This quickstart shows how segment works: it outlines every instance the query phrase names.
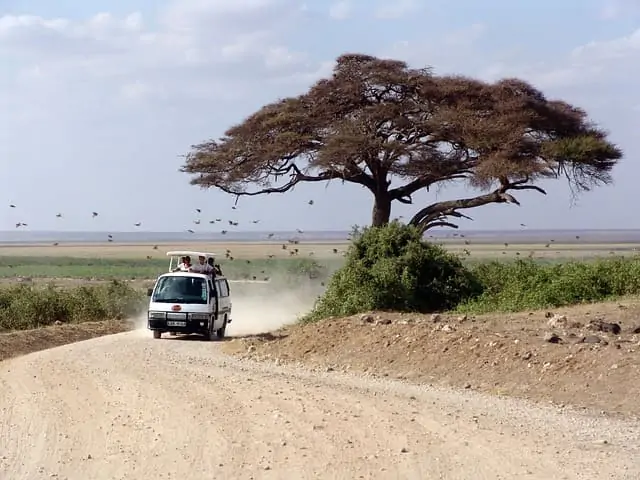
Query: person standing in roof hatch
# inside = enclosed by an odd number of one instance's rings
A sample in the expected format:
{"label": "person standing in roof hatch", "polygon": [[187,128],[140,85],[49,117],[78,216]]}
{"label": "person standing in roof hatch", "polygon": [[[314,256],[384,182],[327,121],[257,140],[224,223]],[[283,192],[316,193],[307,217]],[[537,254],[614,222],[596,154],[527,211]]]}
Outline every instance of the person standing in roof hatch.
{"label": "person standing in roof hatch", "polygon": [[211,268],[211,272],[210,274],[212,278],[215,278],[217,273],[216,270],[213,257],[210,257],[207,259],[207,263],[210,268]]}
{"label": "person standing in roof hatch", "polygon": [[194,273],[211,274],[212,269],[211,268],[206,262],[206,257],[202,255],[198,256],[199,263],[190,268],[189,272],[190,271]]}

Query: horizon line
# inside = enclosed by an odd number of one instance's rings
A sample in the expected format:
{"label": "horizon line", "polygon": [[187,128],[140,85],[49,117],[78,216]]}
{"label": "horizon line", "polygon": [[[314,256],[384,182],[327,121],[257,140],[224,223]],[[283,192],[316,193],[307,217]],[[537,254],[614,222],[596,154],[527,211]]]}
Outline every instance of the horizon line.
{"label": "horizon line", "polygon": [[[448,232],[454,233],[459,232],[541,232],[557,231],[560,232],[588,231],[595,232],[599,231],[606,232],[617,232],[640,231],[640,227],[636,228],[534,228],[522,227],[524,228],[500,229],[434,229],[429,231]],[[192,233],[185,230],[166,231],[158,230],[142,230],[139,229],[135,230],[0,230],[0,234],[5,233],[31,233],[35,234],[50,233],[97,233],[154,234],[189,234],[194,235],[216,233],[221,233],[218,231],[196,231]],[[296,228],[289,230],[239,230],[229,231],[230,234],[240,234],[289,233],[296,232]],[[305,230],[301,235],[312,233],[339,233],[350,232],[351,228],[342,230]]]}

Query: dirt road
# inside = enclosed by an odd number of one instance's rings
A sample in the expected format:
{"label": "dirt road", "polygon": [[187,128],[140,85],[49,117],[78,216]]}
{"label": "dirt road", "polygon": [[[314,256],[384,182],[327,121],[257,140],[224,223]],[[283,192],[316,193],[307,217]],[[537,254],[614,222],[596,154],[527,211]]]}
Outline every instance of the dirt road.
{"label": "dirt road", "polygon": [[129,332],[52,349],[0,363],[0,479],[110,479],[345,479],[368,478],[395,479],[640,479],[640,428],[638,424],[584,416],[555,407],[541,408],[510,400],[482,396],[471,391],[455,392],[428,389],[329,372],[317,372],[232,359],[220,353],[220,344],[175,339],[153,340],[147,332]]}

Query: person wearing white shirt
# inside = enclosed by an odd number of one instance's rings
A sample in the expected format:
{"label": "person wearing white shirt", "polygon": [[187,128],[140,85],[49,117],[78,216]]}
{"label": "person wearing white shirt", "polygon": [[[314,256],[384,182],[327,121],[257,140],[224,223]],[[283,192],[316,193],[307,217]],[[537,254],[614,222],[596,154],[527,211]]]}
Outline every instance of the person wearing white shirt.
{"label": "person wearing white shirt", "polygon": [[204,256],[199,256],[199,263],[193,266],[188,270],[194,273],[196,273],[211,274],[213,270],[211,266],[207,264],[205,260],[206,260]]}
{"label": "person wearing white shirt", "polygon": [[178,264],[177,268],[174,269],[173,272],[183,271],[184,272],[188,271],[191,267],[191,260],[189,256],[187,256],[181,258],[181,262]]}

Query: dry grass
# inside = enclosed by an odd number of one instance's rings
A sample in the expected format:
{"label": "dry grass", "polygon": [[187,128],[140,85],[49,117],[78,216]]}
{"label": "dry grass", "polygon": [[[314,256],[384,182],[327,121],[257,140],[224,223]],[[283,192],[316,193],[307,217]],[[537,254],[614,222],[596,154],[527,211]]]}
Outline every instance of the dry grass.
{"label": "dry grass", "polygon": [[134,243],[120,244],[115,243],[92,243],[62,244],[55,246],[50,244],[8,245],[0,245],[0,256],[66,257],[87,258],[122,258],[141,259],[151,256],[155,257],[164,256],[167,251],[178,250],[201,251],[215,253],[224,258],[225,251],[230,250],[235,258],[248,259],[264,258],[270,255],[279,258],[287,258],[291,256],[290,251],[294,249],[299,249],[298,256],[313,256],[319,258],[335,257],[334,248],[340,252],[346,249],[348,243],[302,243],[295,245],[285,243],[287,249],[282,248],[283,243],[274,243],[258,242],[254,243],[242,242],[185,243],[179,244],[170,243],[148,244]]}
{"label": "dry grass", "polygon": [[[164,256],[165,252],[171,250],[187,250],[212,252],[224,257],[225,251],[230,250],[235,258],[248,259],[262,258],[272,255],[276,258],[286,258],[291,256],[290,251],[298,248],[298,256],[311,256],[317,258],[336,258],[335,250],[342,254],[347,248],[348,242],[304,242],[294,245],[284,242],[252,242],[170,243],[131,243],[123,244],[115,243],[79,243],[61,244],[56,246],[49,244],[24,244],[0,245],[0,256],[66,257],[87,258],[130,258],[135,259]],[[468,251],[471,257],[484,258],[525,256],[533,252],[535,257],[555,259],[581,257],[605,256],[613,252],[620,254],[637,254],[640,250],[640,244],[581,244],[577,243],[565,244],[552,243],[547,247],[542,243],[511,244],[507,247],[500,243],[490,244],[480,243],[467,245],[460,241],[446,241],[444,246],[452,252],[461,253]],[[287,248],[283,249],[283,243]]]}

